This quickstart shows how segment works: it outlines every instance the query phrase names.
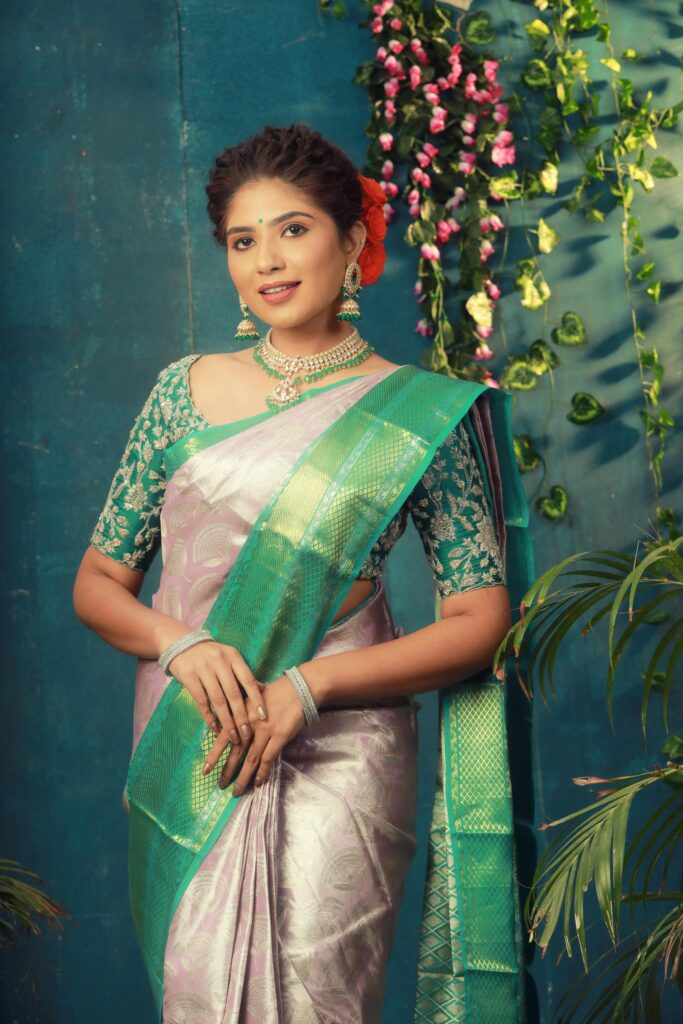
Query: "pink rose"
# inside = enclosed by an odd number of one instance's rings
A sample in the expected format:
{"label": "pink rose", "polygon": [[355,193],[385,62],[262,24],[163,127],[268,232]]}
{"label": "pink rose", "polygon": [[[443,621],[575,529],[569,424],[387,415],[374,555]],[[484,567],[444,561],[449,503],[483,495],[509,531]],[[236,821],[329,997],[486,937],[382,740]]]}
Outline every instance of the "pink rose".
{"label": "pink rose", "polygon": [[431,158],[438,154],[439,151],[437,147],[428,142],[423,145],[423,151]]}
{"label": "pink rose", "polygon": [[479,248],[480,254],[480,259],[481,263],[485,263],[495,251],[493,246],[489,240],[483,240],[480,244]]}
{"label": "pink rose", "polygon": [[497,70],[499,66],[499,61],[493,60],[484,60],[484,76],[487,82],[491,83],[495,82]]}
{"label": "pink rose", "polygon": [[418,321],[416,326],[415,331],[423,336],[428,336],[433,335],[433,328],[429,326],[426,320],[423,318]]}
{"label": "pink rose", "polygon": [[414,91],[420,83],[421,79],[421,69],[416,65],[411,65],[409,69],[409,75],[411,87]]}
{"label": "pink rose", "polygon": [[476,156],[473,152],[461,151],[459,155],[459,159],[458,170],[468,175],[473,172],[476,161]]}
{"label": "pink rose", "polygon": [[515,164],[515,146],[507,147],[494,146],[492,150],[491,161],[499,167]]}
{"label": "pink rose", "polygon": [[440,251],[436,245],[429,243],[423,243],[420,250],[422,257],[427,260],[436,261],[440,260],[441,255]]}
{"label": "pink rose", "polygon": [[394,170],[394,165],[392,161],[387,159],[384,162],[382,166],[381,173],[382,177],[387,181],[392,177]]}
{"label": "pink rose", "polygon": [[379,141],[383,151],[390,151],[393,147],[394,139],[392,134],[388,132],[384,132],[379,135]]}
{"label": "pink rose", "polygon": [[393,38],[388,44],[390,50],[395,54],[399,54],[404,50],[404,45],[399,41]]}

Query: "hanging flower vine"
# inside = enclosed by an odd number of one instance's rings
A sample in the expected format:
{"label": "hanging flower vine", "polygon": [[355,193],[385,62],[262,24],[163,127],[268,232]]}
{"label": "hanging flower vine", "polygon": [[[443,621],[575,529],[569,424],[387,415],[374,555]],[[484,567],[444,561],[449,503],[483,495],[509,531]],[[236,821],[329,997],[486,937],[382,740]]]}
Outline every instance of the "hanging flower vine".
{"label": "hanging flower vine", "polygon": [[[414,292],[420,310],[415,330],[429,343],[420,360],[429,369],[518,391],[528,391],[561,363],[555,348],[585,346],[589,340],[580,312],[565,310],[549,334],[554,347],[541,337],[531,342],[525,351],[507,355],[498,380],[485,363],[494,358],[495,307],[502,294],[494,267],[504,265],[507,244],[506,209],[511,201],[529,202],[539,196],[557,194],[560,181],[560,144],[574,146],[586,169],[566,209],[584,212],[589,222],[605,220],[599,203],[619,203],[625,208],[622,236],[627,287],[645,402],[641,415],[646,429],[648,457],[657,489],[662,485],[661,466],[667,430],[674,424],[670,412],[657,406],[664,370],[655,348],[648,350],[635,311],[630,260],[645,251],[638,221],[632,211],[634,180],[650,191],[655,180],[678,172],[662,157],[645,167],[644,145],[655,145],[654,131],[673,126],[683,105],[650,111],[651,94],[638,106],[631,81],[620,78],[611,82],[618,123],[607,141],[593,143],[599,131],[599,99],[589,75],[590,63],[583,49],[574,46],[574,37],[593,32],[607,50],[600,63],[616,75],[621,68],[611,47],[606,3],[590,0],[575,5],[565,0],[533,0],[539,16],[524,25],[533,54],[524,66],[518,91],[505,96],[497,77],[500,64],[486,49],[496,38],[491,19],[485,11],[454,18],[452,8],[436,2],[426,7],[421,0],[384,0],[368,5],[367,26],[377,47],[373,58],[359,67],[352,81],[366,87],[371,105],[366,173],[379,179],[385,195],[384,217],[389,224],[396,215],[394,200],[404,200],[410,220],[404,240],[420,250]],[[551,224],[538,217],[538,229],[525,231],[530,254],[517,262],[514,283],[523,308],[536,311],[547,303],[552,293],[538,257],[552,253],[562,240]],[[526,118],[527,135],[546,153],[540,167],[519,172],[512,118]],[[601,404],[587,391],[575,392],[567,419],[578,426],[593,423],[605,412]],[[536,510],[551,520],[562,520],[569,504],[566,490],[556,483],[536,499]],[[529,434],[515,437],[516,456],[523,473],[544,462]],[[319,0],[320,7],[342,17],[346,9],[341,1]],[[651,261],[638,269],[636,280],[649,280],[655,271]],[[458,319],[449,317],[445,302],[452,296],[459,300]],[[653,301],[659,301],[659,281],[652,281],[646,292]],[[406,183],[402,188],[395,179],[399,164],[407,166]],[[531,118],[526,107],[538,96],[542,107]],[[631,49],[621,59],[638,59]],[[660,444],[656,453],[650,443],[654,436]],[[625,159],[635,150],[635,162]]]}

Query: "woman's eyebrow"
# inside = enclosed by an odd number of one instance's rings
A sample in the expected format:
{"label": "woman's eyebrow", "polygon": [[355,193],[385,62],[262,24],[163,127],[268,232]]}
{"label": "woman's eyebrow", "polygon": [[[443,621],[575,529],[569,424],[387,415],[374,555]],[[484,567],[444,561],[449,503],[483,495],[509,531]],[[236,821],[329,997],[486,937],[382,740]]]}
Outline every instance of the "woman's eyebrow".
{"label": "woman's eyebrow", "polygon": [[[290,211],[272,219],[268,224],[273,224],[278,223],[293,216],[304,216],[314,220],[313,216],[302,211]],[[247,226],[231,227],[226,233],[226,237],[234,233],[249,231],[253,231],[254,228]]]}

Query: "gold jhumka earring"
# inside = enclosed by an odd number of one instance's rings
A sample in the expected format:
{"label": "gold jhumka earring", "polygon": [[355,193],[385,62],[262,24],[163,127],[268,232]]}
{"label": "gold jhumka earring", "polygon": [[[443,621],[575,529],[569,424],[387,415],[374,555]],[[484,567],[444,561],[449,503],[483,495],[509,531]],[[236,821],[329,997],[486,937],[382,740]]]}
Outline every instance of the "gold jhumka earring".
{"label": "gold jhumka earring", "polygon": [[237,326],[234,337],[239,341],[259,341],[260,335],[257,326],[250,317],[248,308],[241,297],[238,292],[239,302],[243,317]]}
{"label": "gold jhumka earring", "polygon": [[342,294],[343,300],[339,311],[336,315],[336,318],[341,321],[357,321],[361,319],[360,309],[355,297],[361,288],[361,269],[359,264],[355,260],[347,266],[342,287]]}

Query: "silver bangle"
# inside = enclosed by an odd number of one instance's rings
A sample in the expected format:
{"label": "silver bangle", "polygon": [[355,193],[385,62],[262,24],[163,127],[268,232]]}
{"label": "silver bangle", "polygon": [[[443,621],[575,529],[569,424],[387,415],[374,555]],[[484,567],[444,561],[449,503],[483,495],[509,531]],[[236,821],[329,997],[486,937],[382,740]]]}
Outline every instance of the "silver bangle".
{"label": "silver bangle", "polygon": [[171,676],[168,666],[175,656],[197,643],[206,640],[213,640],[214,638],[208,629],[201,628],[190,631],[171,643],[161,654],[158,659],[158,663],[162,668],[167,676]]}
{"label": "silver bangle", "polygon": [[319,715],[310,690],[298,667],[293,666],[283,671],[290,681],[302,704],[306,725],[310,725],[319,720]]}

